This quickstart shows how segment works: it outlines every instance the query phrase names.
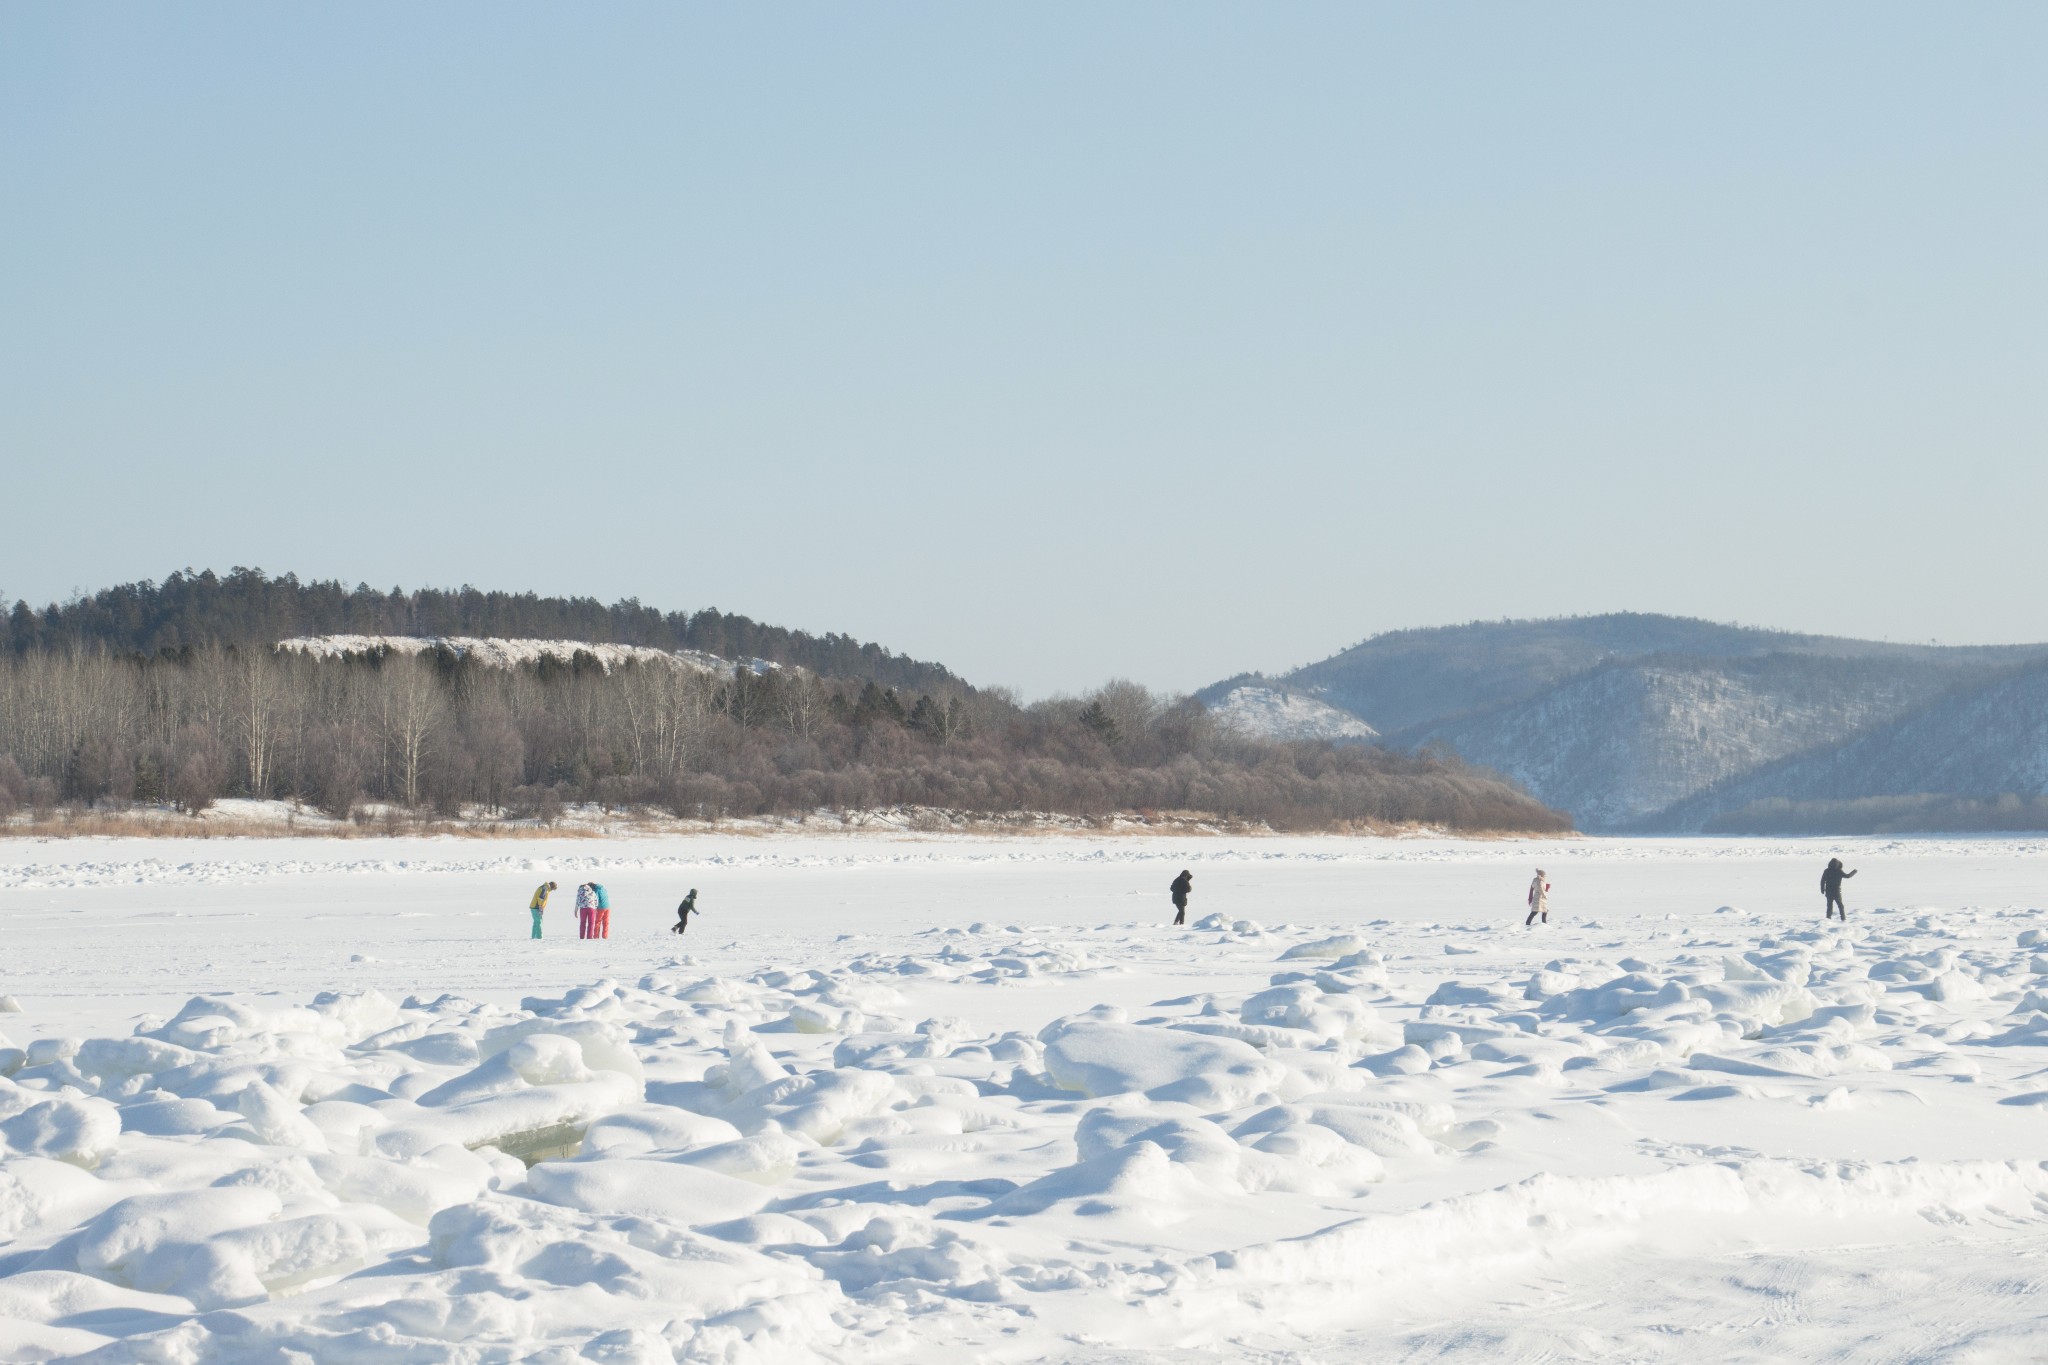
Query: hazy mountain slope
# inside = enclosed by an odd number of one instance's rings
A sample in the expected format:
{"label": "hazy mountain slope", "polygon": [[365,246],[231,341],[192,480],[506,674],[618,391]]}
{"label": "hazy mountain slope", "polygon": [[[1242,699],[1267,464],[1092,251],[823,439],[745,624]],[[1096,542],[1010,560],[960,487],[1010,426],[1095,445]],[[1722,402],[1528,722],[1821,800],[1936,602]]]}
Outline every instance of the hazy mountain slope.
{"label": "hazy mountain slope", "polygon": [[[1319,700],[1378,728],[1391,748],[1438,742],[1525,785],[1540,800],[1570,812],[1583,828],[1671,827],[1663,812],[1767,766],[1834,747],[1955,689],[1981,684],[2048,655],[2048,645],[1943,647],[1769,631],[1668,616],[1625,613],[1555,620],[1488,622],[1384,634],[1276,679],[1242,674],[1198,693],[1212,707],[1267,691]],[[1853,796],[1893,792],[1895,785],[1848,790],[1877,778],[1867,772],[1837,784]],[[1988,777],[1980,774],[1939,790],[1983,791]],[[1693,822],[1711,818],[1722,806],[1687,815]]]}
{"label": "hazy mountain slope", "polygon": [[1661,615],[1621,613],[1540,621],[1476,622],[1457,626],[1392,632],[1374,637],[1329,658],[1270,680],[1242,674],[1197,694],[1212,705],[1236,686],[1266,682],[1321,698],[1389,734],[1525,698],[1607,662],[1665,654],[1734,659],[1790,653],[1846,659],[1915,660],[1967,669],[2009,664],[2040,656],[2048,646],[1943,648],[1771,631]]}
{"label": "hazy mountain slope", "polygon": [[2011,795],[2031,797],[2048,793],[2048,663],[1950,691],[1918,708],[1821,751],[1800,755],[1736,778],[1682,802],[1655,817],[1655,827],[1677,831],[1699,830],[1719,816],[1765,801],[1833,802],[1934,793],[1983,798]]}
{"label": "hazy mountain slope", "polygon": [[1446,744],[1467,760],[1509,775],[1546,803],[1570,812],[1584,829],[1601,830],[1633,825],[1707,788],[1774,760],[1837,743],[1865,728],[1890,720],[1954,685],[1957,667],[1924,658],[1833,658],[1802,654],[1776,654],[1753,658],[1715,659],[1663,656],[1605,664],[1523,700],[1389,737],[1397,745]]}

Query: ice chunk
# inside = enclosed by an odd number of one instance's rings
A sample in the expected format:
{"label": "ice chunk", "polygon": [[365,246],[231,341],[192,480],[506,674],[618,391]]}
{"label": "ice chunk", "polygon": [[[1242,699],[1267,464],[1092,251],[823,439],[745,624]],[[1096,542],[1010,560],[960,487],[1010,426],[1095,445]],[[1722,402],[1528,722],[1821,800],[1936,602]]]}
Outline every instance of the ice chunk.
{"label": "ice chunk", "polygon": [[1244,1042],[1143,1025],[1078,1021],[1059,1029],[1046,1043],[1045,1061],[1050,1078],[1060,1088],[1095,1097],[1134,1092],[1155,1093],[1193,1081],[1226,1082],[1235,1089],[1268,1090],[1280,1085],[1285,1072]]}
{"label": "ice chunk", "polygon": [[299,1108],[283,1098],[276,1090],[261,1082],[255,1082],[242,1091],[237,1107],[251,1130],[265,1144],[325,1152],[328,1146],[324,1134]]}
{"label": "ice chunk", "polygon": [[537,1199],[604,1215],[656,1218],[682,1225],[723,1222],[757,1212],[769,1201],[770,1191],[762,1185],[690,1164],[633,1158],[612,1158],[603,1160],[543,1162],[528,1173],[526,1188]]}
{"label": "ice chunk", "polygon": [[1322,1039],[1364,1035],[1371,1029],[1377,1017],[1372,1008],[1348,995],[1327,995],[1317,986],[1300,983],[1269,988],[1248,998],[1239,1011],[1244,1023],[1272,1028],[1303,1031]]}
{"label": "ice chunk", "polygon": [[85,1227],[73,1251],[79,1270],[115,1284],[150,1292],[178,1294],[210,1307],[259,1299],[264,1291],[252,1268],[200,1253],[230,1231],[274,1220],[283,1209],[276,1193],[259,1187],[240,1186],[131,1196],[114,1204]]}
{"label": "ice chunk", "polygon": [[11,1152],[57,1159],[90,1169],[98,1165],[118,1142],[122,1127],[119,1111],[107,1101],[73,1094],[36,1103],[0,1123],[0,1137]]}
{"label": "ice chunk", "polygon": [[1371,951],[1367,940],[1355,935],[1339,935],[1290,946],[1277,960],[1282,961],[1307,960],[1338,960],[1350,955]]}
{"label": "ice chunk", "polygon": [[82,1073],[106,1083],[113,1083],[140,1075],[148,1075],[190,1065],[199,1060],[198,1054],[177,1045],[146,1037],[137,1036],[117,1039],[93,1039],[82,1044],[76,1053],[75,1064]]}
{"label": "ice chunk", "polygon": [[664,1105],[647,1104],[610,1114],[592,1124],[583,1137],[583,1151],[595,1155],[634,1156],[658,1150],[680,1150],[733,1141],[741,1137],[740,1129],[722,1119]]}
{"label": "ice chunk", "polygon": [[761,1184],[776,1184],[788,1179],[804,1153],[815,1148],[786,1134],[780,1125],[771,1121],[758,1132],[746,1137],[693,1149],[677,1156],[675,1160]]}

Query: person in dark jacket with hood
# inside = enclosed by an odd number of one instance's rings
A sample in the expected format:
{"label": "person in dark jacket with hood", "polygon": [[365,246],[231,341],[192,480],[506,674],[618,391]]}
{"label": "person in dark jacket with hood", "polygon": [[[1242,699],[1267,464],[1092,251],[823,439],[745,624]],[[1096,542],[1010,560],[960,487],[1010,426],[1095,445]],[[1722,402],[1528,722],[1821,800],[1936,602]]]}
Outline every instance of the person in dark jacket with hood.
{"label": "person in dark jacket with hood", "polygon": [[689,918],[692,913],[702,913],[696,906],[698,890],[692,887],[677,907],[678,921],[671,928],[672,933],[685,934]]}
{"label": "person in dark jacket with hood", "polygon": [[1846,909],[1842,896],[1842,884],[1845,879],[1857,875],[1855,870],[1845,870],[1840,858],[1832,858],[1821,875],[1820,886],[1825,899],[1824,918],[1832,918],[1838,913],[1846,924]]}
{"label": "person in dark jacket with hood", "polygon": [[1177,925],[1184,925],[1188,901],[1192,886],[1192,871],[1184,869],[1171,883],[1170,890],[1176,914],[1172,924]]}

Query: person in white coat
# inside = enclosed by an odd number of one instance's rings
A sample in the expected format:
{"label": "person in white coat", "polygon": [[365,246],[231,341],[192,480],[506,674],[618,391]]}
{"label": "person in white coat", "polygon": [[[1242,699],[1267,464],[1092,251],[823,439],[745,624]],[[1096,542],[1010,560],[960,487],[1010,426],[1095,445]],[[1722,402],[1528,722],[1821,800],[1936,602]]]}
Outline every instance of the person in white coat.
{"label": "person in white coat", "polygon": [[1528,891],[1528,900],[1529,912],[1524,927],[1532,926],[1540,916],[1547,925],[1548,919],[1548,909],[1547,898],[1550,887],[1543,869],[1538,869]]}

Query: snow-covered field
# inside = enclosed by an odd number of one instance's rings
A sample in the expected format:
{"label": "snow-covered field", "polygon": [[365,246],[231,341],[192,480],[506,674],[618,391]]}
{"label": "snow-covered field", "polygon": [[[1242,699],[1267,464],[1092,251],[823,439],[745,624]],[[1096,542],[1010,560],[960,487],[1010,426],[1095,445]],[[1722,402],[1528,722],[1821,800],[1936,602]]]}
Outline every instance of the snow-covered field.
{"label": "snow-covered field", "polygon": [[[832,837],[566,840],[0,842],[0,989],[22,1005],[1,1024],[0,1359],[125,1361],[1116,1362],[2042,1360],[2048,1346],[2048,841],[1502,841]],[[1846,932],[1820,923],[1816,876],[1832,851],[1859,868]],[[613,938],[577,942],[569,893],[592,876],[612,890]],[[1538,863],[1556,886],[1550,927],[1522,929],[1521,895]],[[544,942],[528,940],[527,894],[548,873],[562,884]],[[1172,930],[1164,886],[1183,865],[1195,869],[1194,926]],[[675,900],[696,885],[705,912],[683,944],[666,932]]]}

